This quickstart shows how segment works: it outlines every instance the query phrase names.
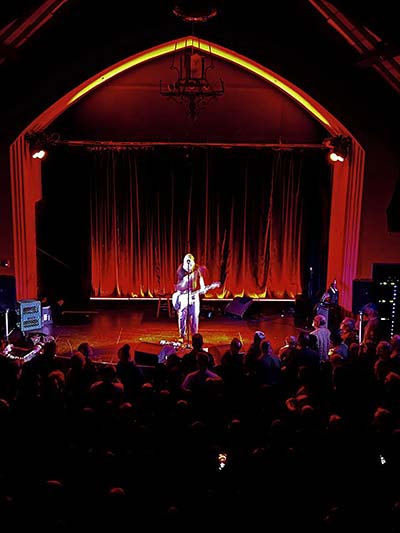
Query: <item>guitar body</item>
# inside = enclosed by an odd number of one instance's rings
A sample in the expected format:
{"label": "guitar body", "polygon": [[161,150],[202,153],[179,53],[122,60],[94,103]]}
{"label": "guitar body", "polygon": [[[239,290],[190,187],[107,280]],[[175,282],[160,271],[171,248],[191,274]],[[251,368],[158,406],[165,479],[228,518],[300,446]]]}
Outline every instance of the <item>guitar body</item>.
{"label": "guitar body", "polygon": [[188,294],[184,292],[177,291],[172,294],[172,299],[171,297],[173,308],[177,311],[183,309],[189,305],[193,305],[199,296],[197,293],[190,293],[189,296],[189,302],[188,299]]}
{"label": "guitar body", "polygon": [[175,311],[184,310],[188,305],[193,305],[196,301],[197,298],[199,298],[200,294],[204,294],[208,291],[212,289],[216,288],[220,286],[220,282],[213,282],[213,283],[204,287],[204,289],[200,289],[189,293],[189,296],[187,292],[175,291],[172,295],[171,299],[173,307]]}

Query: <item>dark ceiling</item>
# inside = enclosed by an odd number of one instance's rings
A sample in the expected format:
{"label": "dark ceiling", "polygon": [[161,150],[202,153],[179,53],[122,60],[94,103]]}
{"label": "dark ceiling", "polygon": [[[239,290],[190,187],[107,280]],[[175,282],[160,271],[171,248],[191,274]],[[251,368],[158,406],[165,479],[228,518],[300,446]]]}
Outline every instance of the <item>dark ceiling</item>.
{"label": "dark ceiling", "polygon": [[[210,2],[190,0],[154,0],[150,2],[128,2],[124,0],[115,0],[110,4],[78,0],[25,0],[5,3],[0,12],[0,70],[3,81],[0,110],[5,122],[18,130],[66,92],[103,69],[126,57],[157,44],[192,34],[234,50],[266,66],[294,83],[334,112],[339,114],[341,109],[335,101],[324,101],[327,85],[334,91],[343,92],[357,83],[365,88],[365,95],[359,94],[359,105],[368,105],[366,93],[381,93],[385,101],[391,99],[395,102],[400,92],[400,70],[397,51],[399,38],[393,2],[382,0],[372,6],[364,2],[350,2],[343,0],[285,0],[265,3],[261,10],[258,0],[239,4],[222,0]],[[217,14],[206,22],[190,23],[174,15],[173,8],[177,5],[186,12],[197,14],[207,8],[217,7]]]}

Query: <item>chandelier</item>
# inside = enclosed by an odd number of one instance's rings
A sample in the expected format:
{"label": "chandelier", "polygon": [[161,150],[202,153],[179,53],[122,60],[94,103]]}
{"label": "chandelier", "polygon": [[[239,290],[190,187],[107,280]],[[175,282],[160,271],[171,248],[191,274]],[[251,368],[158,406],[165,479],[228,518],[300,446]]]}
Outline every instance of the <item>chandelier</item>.
{"label": "chandelier", "polygon": [[184,104],[187,110],[188,117],[194,120],[198,117],[201,110],[212,101],[216,99],[224,94],[224,83],[220,78],[217,85],[212,86],[207,77],[208,71],[214,68],[211,54],[208,56],[200,53],[200,42],[193,39],[191,46],[187,47],[178,55],[175,53],[172,61],[171,70],[175,70],[177,77],[175,82],[160,82],[160,94],[180,104]]}

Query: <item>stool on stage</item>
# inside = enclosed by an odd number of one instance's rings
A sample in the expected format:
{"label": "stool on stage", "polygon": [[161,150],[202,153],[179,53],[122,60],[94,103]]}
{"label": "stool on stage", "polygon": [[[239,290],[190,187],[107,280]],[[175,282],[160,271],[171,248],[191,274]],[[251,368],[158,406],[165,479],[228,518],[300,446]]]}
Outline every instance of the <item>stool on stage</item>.
{"label": "stool on stage", "polygon": [[159,318],[161,310],[162,311],[167,311],[168,313],[168,317],[171,318],[173,317],[173,313],[171,299],[171,293],[158,293],[157,295],[158,301],[157,305],[156,318]]}

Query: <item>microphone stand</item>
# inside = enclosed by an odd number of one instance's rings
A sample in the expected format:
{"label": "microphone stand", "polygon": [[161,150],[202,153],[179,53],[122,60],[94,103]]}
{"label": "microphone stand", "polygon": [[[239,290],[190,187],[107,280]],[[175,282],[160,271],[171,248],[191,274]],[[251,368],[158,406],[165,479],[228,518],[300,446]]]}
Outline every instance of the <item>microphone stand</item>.
{"label": "microphone stand", "polygon": [[186,334],[187,340],[186,347],[190,349],[190,331],[189,326],[190,326],[189,322],[190,318],[189,312],[190,300],[190,275],[191,273],[189,268],[190,262],[189,258],[187,261],[188,274],[187,275],[187,298],[186,319]]}
{"label": "microphone stand", "polygon": [[363,313],[362,308],[359,312],[359,328],[358,332],[359,338],[359,345],[363,344],[362,343],[362,331],[363,323],[362,325],[363,319]]}
{"label": "microphone stand", "polygon": [[7,342],[8,344],[9,340],[10,333],[9,330],[9,316],[8,318],[9,313],[9,309],[7,308],[6,307],[5,314],[5,334]]}

